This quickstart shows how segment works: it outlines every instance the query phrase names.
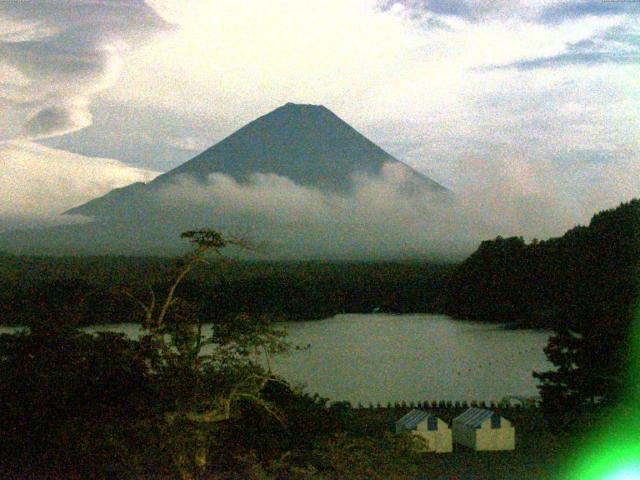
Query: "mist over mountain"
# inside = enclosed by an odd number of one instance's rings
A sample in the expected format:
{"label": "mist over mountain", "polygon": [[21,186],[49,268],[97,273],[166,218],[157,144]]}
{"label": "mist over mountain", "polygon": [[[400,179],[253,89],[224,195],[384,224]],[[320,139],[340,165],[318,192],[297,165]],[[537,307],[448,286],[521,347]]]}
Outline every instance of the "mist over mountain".
{"label": "mist over mountain", "polygon": [[395,258],[451,254],[450,241],[442,228],[447,222],[447,207],[454,197],[449,190],[393,157],[322,106],[287,104],[252,122],[189,161],[147,183],[139,182],[122,187],[66,211],[66,215],[93,221],[44,229],[7,232],[0,237],[0,248],[20,253],[127,254],[170,254],[182,252],[186,246],[178,237],[182,231],[204,227],[215,228],[234,235],[250,237],[268,243],[263,253],[270,258]]}
{"label": "mist over mountain", "polygon": [[[211,175],[225,175],[242,185],[250,184],[256,175],[275,175],[286,178],[299,186],[337,194],[348,194],[354,190],[354,176],[373,176],[382,175],[384,165],[393,165],[403,177],[403,187],[407,192],[441,195],[443,200],[448,194],[447,189],[396,159],[359,133],[324,106],[293,104],[289,103],[251,122],[217,144],[176,168],[158,177],[147,185],[137,184],[111,192],[105,196],[71,209],[66,213],[107,218],[129,216],[142,212],[144,203],[163,189],[187,180],[206,183]],[[154,208],[152,200],[147,207]]]}

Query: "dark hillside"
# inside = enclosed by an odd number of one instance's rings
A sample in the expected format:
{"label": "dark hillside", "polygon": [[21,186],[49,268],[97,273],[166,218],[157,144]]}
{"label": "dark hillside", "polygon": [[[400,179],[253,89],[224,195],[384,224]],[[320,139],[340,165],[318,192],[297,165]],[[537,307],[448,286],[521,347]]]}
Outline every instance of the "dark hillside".
{"label": "dark hillside", "polygon": [[616,317],[616,322],[628,323],[631,307],[635,299],[640,255],[640,200],[633,200],[614,209],[596,213],[588,226],[578,226],[568,231],[562,237],[526,244],[522,238],[499,238],[483,242],[475,253],[457,268],[447,283],[446,310],[454,316],[494,322],[517,322],[525,326],[548,328],[566,322],[576,327],[583,322],[591,323],[598,316],[600,323]]}

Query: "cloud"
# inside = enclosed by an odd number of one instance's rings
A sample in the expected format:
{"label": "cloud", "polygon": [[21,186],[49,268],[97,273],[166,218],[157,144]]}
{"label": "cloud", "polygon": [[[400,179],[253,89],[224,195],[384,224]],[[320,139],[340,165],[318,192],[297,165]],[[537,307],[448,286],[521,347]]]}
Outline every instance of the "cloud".
{"label": "cloud", "polygon": [[156,176],[157,172],[133,168],[115,160],[87,157],[41,146],[35,143],[24,141],[0,142],[0,228],[58,223],[67,223],[78,219],[59,216],[64,211],[108,192],[113,189],[139,181],[148,182]]}
{"label": "cloud", "polygon": [[539,14],[536,21],[549,24],[555,24],[578,19],[589,16],[607,16],[624,14],[633,16],[640,15],[640,10],[636,1],[602,0],[577,1],[571,0],[552,4],[543,9]]}
{"label": "cloud", "polygon": [[[627,157],[605,151],[575,150],[570,157],[535,158],[523,153],[513,156],[506,154],[484,159],[470,155],[458,161],[452,174],[458,179],[455,196],[450,202],[406,186],[406,170],[401,166],[387,164],[379,175],[354,175],[352,191],[340,195],[302,186],[276,174],[255,174],[244,184],[220,173],[212,174],[205,183],[181,176],[173,184],[164,184],[132,206],[133,229],[140,229],[140,222],[146,222],[136,240],[140,245],[165,236],[175,248],[175,232],[202,227],[216,228],[228,233],[249,236],[268,243],[263,254],[275,259],[324,258],[362,259],[383,258],[417,258],[460,260],[477,248],[480,241],[498,236],[524,235],[526,239],[557,237],[578,223],[585,224],[598,209],[609,208],[638,194],[640,182],[640,159],[631,151]],[[5,160],[0,181],[1,202],[0,221],[6,227],[75,223],[89,219],[57,215],[62,211],[132,182],[149,181],[156,173],[134,169],[118,162],[84,157],[25,142],[6,142],[1,144],[0,153]],[[116,217],[98,237],[106,245],[120,234],[113,227],[121,228],[123,219]],[[144,218],[135,217],[138,206],[144,207]]]}
{"label": "cloud", "polygon": [[630,23],[625,25],[618,25],[594,36],[572,43],[567,43],[564,51],[554,55],[531,58],[501,65],[496,65],[480,68],[480,70],[505,69],[532,70],[540,68],[555,68],[573,65],[584,65],[588,66],[601,64],[626,65],[640,64],[640,30]]}
{"label": "cloud", "polygon": [[166,141],[167,144],[173,147],[177,148],[181,150],[185,150],[195,152],[199,152],[203,151],[211,145],[207,140],[188,135],[183,137],[169,137]]}
{"label": "cloud", "polygon": [[640,14],[640,10],[634,0],[521,0],[485,2],[470,0],[380,0],[380,8],[385,11],[400,7],[410,10],[417,16],[424,12],[441,17],[450,17],[475,23],[498,19],[503,20],[517,20],[550,25],[556,25],[566,22],[574,22],[589,17],[601,17],[626,15],[635,16]]}
{"label": "cloud", "polygon": [[527,70],[539,68],[545,68],[572,65],[621,64],[640,64],[640,57],[636,54],[623,54],[611,52],[593,51],[595,52],[575,52],[565,53],[547,57],[542,57],[529,60],[525,60],[498,67],[501,68],[516,68],[522,70]]}
{"label": "cloud", "polygon": [[84,128],[90,125],[92,121],[92,117],[87,107],[87,103],[84,99],[80,100],[76,99],[76,101],[66,105],[60,104],[46,107],[38,111],[27,119],[24,128],[30,138],[43,138],[61,135]]}
{"label": "cloud", "polygon": [[178,209],[181,213],[175,217],[195,226],[207,225],[234,234],[244,234],[248,231],[253,238],[268,243],[263,253],[272,258],[343,258],[347,259],[421,256],[455,258],[472,249],[473,240],[460,238],[453,245],[442,230],[445,224],[444,211],[432,196],[407,193],[404,187],[403,172],[395,166],[387,165],[380,176],[358,176],[354,178],[354,190],[349,194],[337,195],[296,184],[289,179],[272,174],[254,174],[248,183],[239,183],[224,174],[212,174],[206,183],[196,182],[188,177],[182,177],[174,184],[163,186],[157,193],[157,203],[163,211]]}
{"label": "cloud", "polygon": [[91,97],[113,84],[121,68],[122,54],[126,49],[139,45],[155,33],[169,29],[170,25],[159,17],[143,0],[112,1],[106,0],[89,1],[41,0],[0,2],[0,97],[10,102],[17,108],[26,110],[27,119],[23,126],[25,136],[34,139],[61,135],[81,129],[91,124],[92,119],[89,107]]}
{"label": "cloud", "polygon": [[[567,45],[585,40],[622,22],[617,16],[602,18],[589,17],[559,25],[547,25],[516,15],[518,8],[508,9],[509,13],[483,16],[481,21],[470,21],[461,16],[438,13],[418,8],[424,2],[389,2],[388,8],[376,0],[331,0],[300,2],[285,0],[243,2],[223,1],[214,3],[192,0],[185,9],[177,0],[155,0],[154,7],[181,29],[127,55],[127,67],[117,85],[100,95],[103,104],[133,106],[141,110],[154,108],[180,115],[188,114],[213,130],[220,124],[240,126],[259,115],[288,102],[325,105],[366,134],[384,122],[422,123],[423,127],[437,116],[450,123],[469,110],[468,99],[482,96],[486,87],[480,67],[488,65],[505,65],[535,57],[549,57],[563,53]],[[504,97],[526,94],[519,83],[502,82]],[[157,120],[143,126],[156,131],[163,128]],[[509,2],[465,2],[486,5],[509,5]],[[539,11],[547,2],[533,2]]]}
{"label": "cloud", "polygon": [[[424,13],[435,15],[440,18],[456,19],[472,23],[478,23],[496,20],[519,20],[544,23],[548,16],[554,19],[573,10],[563,3],[559,5],[557,0],[523,0],[501,1],[489,1],[483,2],[472,0],[381,0],[380,9],[389,10],[400,7],[410,10],[418,17]],[[593,5],[592,11],[596,12],[605,11],[597,5],[601,0],[594,2],[583,2]],[[606,11],[616,11],[613,7]]]}
{"label": "cloud", "polygon": [[514,157],[495,158],[491,161],[469,157],[458,168],[466,173],[467,185],[456,192],[453,201],[443,202],[426,193],[410,192],[405,188],[403,172],[395,166],[386,165],[381,174],[376,176],[356,175],[351,194],[337,195],[298,185],[288,179],[275,175],[256,174],[246,183],[239,183],[224,174],[212,174],[205,184],[182,177],[176,183],[162,187],[153,201],[163,213],[177,209],[172,215],[186,225],[209,226],[234,233],[249,230],[253,237],[268,242],[267,256],[274,258],[382,258],[420,257],[446,259],[460,259],[472,252],[482,240],[502,236],[524,236],[528,239],[558,236],[579,223],[587,223],[595,210],[588,210],[595,202],[609,208],[621,200],[613,190],[601,196],[597,185],[616,183],[624,172],[632,177],[627,194],[634,189],[633,182],[640,179],[640,168],[628,169],[632,162],[616,165],[609,162],[594,163],[590,175],[591,189],[570,189],[571,178],[564,174],[564,166],[551,160],[540,161]]}
{"label": "cloud", "polygon": [[[464,0],[384,0],[380,2],[379,8],[383,11],[390,11],[402,9],[412,12],[412,19],[422,21],[424,13],[430,13],[435,20],[435,16],[451,16],[460,17],[467,20],[476,20],[485,12],[489,9],[491,9],[490,2],[476,2]],[[431,26],[437,26],[437,24]]]}

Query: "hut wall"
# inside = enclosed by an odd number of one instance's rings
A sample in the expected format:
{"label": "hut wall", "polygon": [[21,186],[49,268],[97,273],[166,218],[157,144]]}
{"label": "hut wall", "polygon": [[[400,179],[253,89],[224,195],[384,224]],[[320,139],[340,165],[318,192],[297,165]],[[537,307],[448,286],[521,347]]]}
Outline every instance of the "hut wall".
{"label": "hut wall", "polygon": [[476,443],[476,450],[515,450],[515,429],[511,426],[504,425],[498,429],[491,429],[490,422],[485,422],[480,429],[477,430]]}
{"label": "hut wall", "polygon": [[413,433],[420,436],[426,440],[427,444],[427,451],[442,453],[452,452],[453,448],[452,441],[452,432],[448,425],[442,420],[438,419],[438,430],[428,430],[428,422],[421,422]]}

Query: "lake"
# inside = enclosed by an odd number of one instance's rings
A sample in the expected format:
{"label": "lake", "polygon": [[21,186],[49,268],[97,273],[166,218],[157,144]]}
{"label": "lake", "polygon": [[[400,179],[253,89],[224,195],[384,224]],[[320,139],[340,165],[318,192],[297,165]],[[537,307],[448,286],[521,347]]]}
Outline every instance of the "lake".
{"label": "lake", "polygon": [[[273,369],[295,384],[305,384],[308,392],[335,400],[348,400],[354,403],[373,404],[399,401],[450,400],[474,400],[497,401],[508,395],[537,396],[536,381],[531,374],[533,370],[544,371],[552,367],[543,352],[550,334],[538,331],[505,329],[501,326],[454,320],[446,316],[425,314],[396,315],[382,314],[346,314],[319,321],[285,323],[291,343],[311,348],[288,353],[275,359]],[[92,326],[93,331],[104,330],[122,331],[133,337],[139,336],[139,327],[134,324]]]}
{"label": "lake", "polygon": [[498,401],[508,395],[537,396],[536,381],[531,374],[533,370],[549,370],[552,365],[547,361],[543,351],[550,333],[527,330],[507,330],[500,326],[453,320],[447,316],[422,314],[404,315],[370,314],[351,314],[320,321],[292,323],[287,326],[290,340],[300,345],[312,344],[308,350],[294,351],[276,360],[274,369],[293,382],[305,382],[310,393],[316,392],[331,399],[367,403],[403,401],[446,400],[473,400]]}

